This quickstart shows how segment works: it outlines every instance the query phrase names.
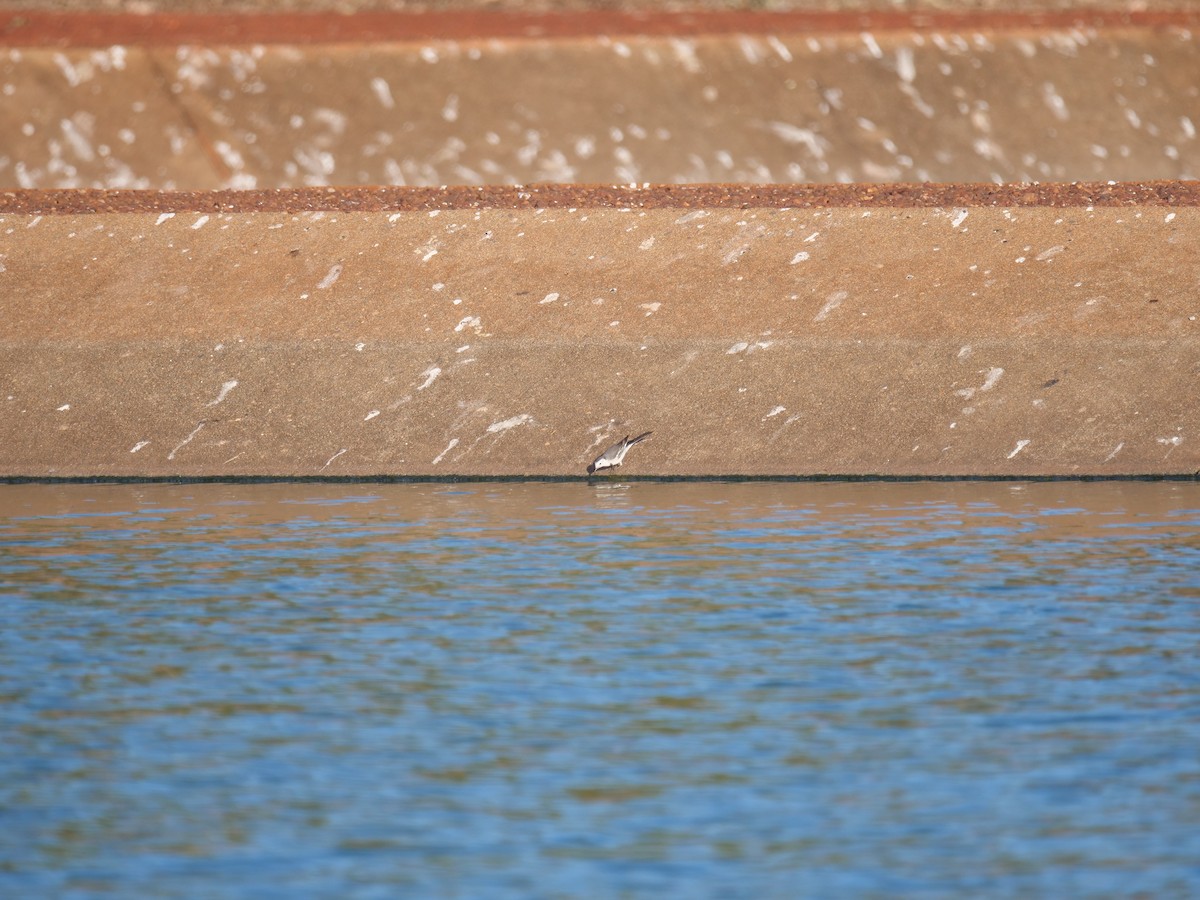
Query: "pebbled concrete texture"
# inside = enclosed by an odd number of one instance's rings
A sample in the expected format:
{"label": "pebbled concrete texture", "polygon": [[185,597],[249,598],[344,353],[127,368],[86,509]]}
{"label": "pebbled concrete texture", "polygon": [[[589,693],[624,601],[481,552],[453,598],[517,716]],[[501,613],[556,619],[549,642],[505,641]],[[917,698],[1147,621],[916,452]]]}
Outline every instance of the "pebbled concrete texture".
{"label": "pebbled concrete texture", "polygon": [[1066,475],[1191,474],[1200,469],[1197,395],[1200,379],[1200,213],[1195,205],[1146,200],[1117,206],[1024,204],[894,208],[883,202],[828,207],[695,208],[683,192],[671,208],[601,205],[389,211],[202,211],[163,194],[149,211],[41,214],[0,210],[0,318],[0,475],[581,475],[588,460],[624,433],[655,432],[631,452],[623,472],[648,475]]}

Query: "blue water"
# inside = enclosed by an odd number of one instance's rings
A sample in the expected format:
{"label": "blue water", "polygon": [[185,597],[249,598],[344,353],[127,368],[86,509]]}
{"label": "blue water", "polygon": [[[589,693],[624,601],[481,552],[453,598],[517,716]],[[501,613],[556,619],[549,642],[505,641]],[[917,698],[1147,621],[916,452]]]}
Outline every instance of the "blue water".
{"label": "blue water", "polygon": [[0,895],[16,897],[473,897],[1200,896],[1200,484],[684,484],[0,486]]}

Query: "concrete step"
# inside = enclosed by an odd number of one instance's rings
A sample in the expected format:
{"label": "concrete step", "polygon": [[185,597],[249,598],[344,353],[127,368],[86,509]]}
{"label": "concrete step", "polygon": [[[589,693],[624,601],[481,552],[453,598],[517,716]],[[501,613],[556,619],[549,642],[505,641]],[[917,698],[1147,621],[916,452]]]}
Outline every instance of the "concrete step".
{"label": "concrete step", "polygon": [[1138,12],[948,13],[748,13],[524,15],[475,14],[249,15],[69,15],[0,12],[0,187],[192,189],[394,184],[422,186],[542,182],[604,183],[975,182],[1189,179],[1200,175],[1200,43],[1193,37],[1200,10]]}
{"label": "concrete step", "polygon": [[324,191],[210,195],[21,193],[0,196],[0,317],[6,324],[0,351],[0,476],[179,475],[578,475],[600,450],[626,433],[655,432],[628,457],[624,472],[663,475],[1190,475],[1200,469],[1196,397],[1200,376],[1200,192],[1195,184],[1158,186],[722,188]]}

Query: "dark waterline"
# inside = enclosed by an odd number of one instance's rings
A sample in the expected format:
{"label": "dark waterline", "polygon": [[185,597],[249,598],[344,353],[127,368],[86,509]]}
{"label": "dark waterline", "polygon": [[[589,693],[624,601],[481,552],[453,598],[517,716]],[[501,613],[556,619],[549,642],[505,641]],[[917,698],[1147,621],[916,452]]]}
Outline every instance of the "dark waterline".
{"label": "dark waterline", "polygon": [[16,896],[699,896],[1197,896],[1200,881],[1200,487],[1192,483],[597,483],[5,485],[0,501],[0,893]]}

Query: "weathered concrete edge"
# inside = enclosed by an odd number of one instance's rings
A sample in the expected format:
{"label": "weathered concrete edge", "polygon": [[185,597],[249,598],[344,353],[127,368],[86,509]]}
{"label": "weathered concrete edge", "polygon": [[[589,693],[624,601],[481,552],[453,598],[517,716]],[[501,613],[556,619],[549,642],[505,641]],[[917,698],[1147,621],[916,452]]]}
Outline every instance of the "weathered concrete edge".
{"label": "weathered concrete edge", "polygon": [[601,10],[567,12],[459,11],[284,12],[150,13],[92,12],[52,12],[32,10],[0,10],[0,46],[98,47],[111,45],[166,46],[189,43],[210,45],[364,43],[438,40],[571,38],[597,35],[690,36],[733,34],[834,33],[865,31],[968,31],[1142,28],[1192,28],[1200,26],[1200,9],[1104,9],[956,11],[952,10],[794,11],[702,10],[649,11]]}
{"label": "weathered concrete edge", "polygon": [[194,191],[75,189],[43,190],[10,190],[0,192],[0,214],[67,214],[195,212],[203,213],[288,212],[371,212],[473,209],[602,208],[647,209],[809,208],[1090,207],[1152,206],[1200,207],[1200,181],[1147,181],[1139,182],[1011,183],[889,183],[769,185],[719,184],[568,185],[563,184],[421,187],[348,187]]}
{"label": "weathered concrete edge", "polygon": [[734,474],[684,475],[623,475],[602,476],[538,474],[490,475],[411,475],[389,474],[329,476],[313,475],[184,475],[141,476],[125,475],[39,476],[0,475],[0,485],[131,485],[154,484],[185,485],[220,484],[347,484],[378,485],[401,484],[546,484],[569,483],[595,484],[640,483],[660,484],[679,483],[897,483],[1091,483],[1095,482],[1178,483],[1200,482],[1200,471],[1192,473],[1128,474],[1055,474],[899,475],[883,473],[867,474],[742,475]]}

